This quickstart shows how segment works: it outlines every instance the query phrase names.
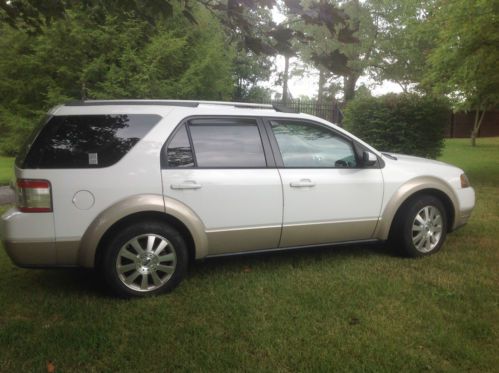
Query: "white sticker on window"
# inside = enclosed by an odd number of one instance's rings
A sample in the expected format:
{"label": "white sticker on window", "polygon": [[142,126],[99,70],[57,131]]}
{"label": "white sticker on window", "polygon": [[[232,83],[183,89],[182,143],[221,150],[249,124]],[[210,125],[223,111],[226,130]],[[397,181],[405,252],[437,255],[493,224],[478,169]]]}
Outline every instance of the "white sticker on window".
{"label": "white sticker on window", "polygon": [[89,165],[98,165],[98,153],[88,153],[88,161]]}

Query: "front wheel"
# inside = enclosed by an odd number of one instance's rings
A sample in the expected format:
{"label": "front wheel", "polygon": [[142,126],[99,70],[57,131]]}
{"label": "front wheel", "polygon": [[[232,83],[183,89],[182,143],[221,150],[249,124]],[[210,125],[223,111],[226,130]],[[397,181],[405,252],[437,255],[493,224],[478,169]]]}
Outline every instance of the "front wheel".
{"label": "front wheel", "polygon": [[187,251],[185,243],[180,234],[170,226],[157,222],[148,222],[129,226],[116,235],[111,241],[103,255],[101,269],[104,278],[109,288],[117,295],[122,297],[139,296],[167,292],[175,288],[185,275],[187,268]]}
{"label": "front wheel", "polygon": [[407,256],[414,257],[419,257],[429,255],[438,251],[445,241],[447,229],[447,218],[444,206],[438,198],[429,195],[425,195],[416,198],[405,206],[399,215],[394,234],[395,238],[395,243],[402,253]]}

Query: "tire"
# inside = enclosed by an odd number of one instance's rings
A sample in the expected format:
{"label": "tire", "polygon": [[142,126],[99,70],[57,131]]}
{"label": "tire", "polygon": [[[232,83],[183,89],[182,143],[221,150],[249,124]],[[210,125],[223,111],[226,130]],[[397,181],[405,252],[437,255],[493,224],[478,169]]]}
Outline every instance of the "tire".
{"label": "tire", "polygon": [[188,260],[187,249],[184,239],[175,229],[168,225],[159,222],[151,221],[128,226],[121,231],[109,242],[103,254],[100,269],[104,281],[113,294],[126,298],[134,296],[138,297],[163,293],[173,290],[186,275]]}
{"label": "tire", "polygon": [[409,201],[401,210],[397,217],[394,228],[393,235],[393,243],[402,255],[410,257],[420,257],[430,255],[440,250],[445,240],[447,231],[447,217],[445,208],[442,202],[436,197],[429,195],[421,195]]}

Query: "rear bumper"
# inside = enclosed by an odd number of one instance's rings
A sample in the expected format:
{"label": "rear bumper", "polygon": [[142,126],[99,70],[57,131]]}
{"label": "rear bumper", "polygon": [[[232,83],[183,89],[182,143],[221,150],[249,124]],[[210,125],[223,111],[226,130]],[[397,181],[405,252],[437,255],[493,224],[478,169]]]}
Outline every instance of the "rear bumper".
{"label": "rear bumper", "polygon": [[4,248],[14,264],[24,267],[39,267],[54,266],[57,264],[55,248],[53,214],[49,213],[22,213],[13,207],[0,217],[0,235]]}
{"label": "rear bumper", "polygon": [[18,242],[5,240],[2,240],[3,244],[8,255],[14,264],[20,267],[51,267],[56,265],[55,257],[54,242],[38,242],[22,241]]}

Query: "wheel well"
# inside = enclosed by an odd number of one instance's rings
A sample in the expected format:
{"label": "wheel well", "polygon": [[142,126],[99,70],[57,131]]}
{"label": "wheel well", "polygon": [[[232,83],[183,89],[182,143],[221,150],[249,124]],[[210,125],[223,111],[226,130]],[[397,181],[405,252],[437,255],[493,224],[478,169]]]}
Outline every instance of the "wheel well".
{"label": "wheel well", "polygon": [[447,225],[447,231],[451,231],[453,226],[454,220],[454,208],[451,199],[443,192],[439,190],[435,189],[425,189],[418,191],[407,197],[404,201],[399,207],[395,215],[391,225],[390,232],[391,236],[391,231],[398,219],[399,215],[407,205],[417,198],[423,195],[430,195],[435,197],[441,201],[444,206],[448,224]]}
{"label": "wheel well", "polygon": [[179,232],[185,240],[188,251],[188,256],[190,261],[194,260],[195,256],[195,245],[193,237],[187,227],[178,219],[170,215],[155,211],[145,211],[143,212],[135,213],[127,216],[114,223],[104,234],[101,238],[97,247],[95,257],[95,263],[96,267],[99,266],[102,256],[103,250],[115,234],[127,226],[146,220],[153,220],[169,224]]}

